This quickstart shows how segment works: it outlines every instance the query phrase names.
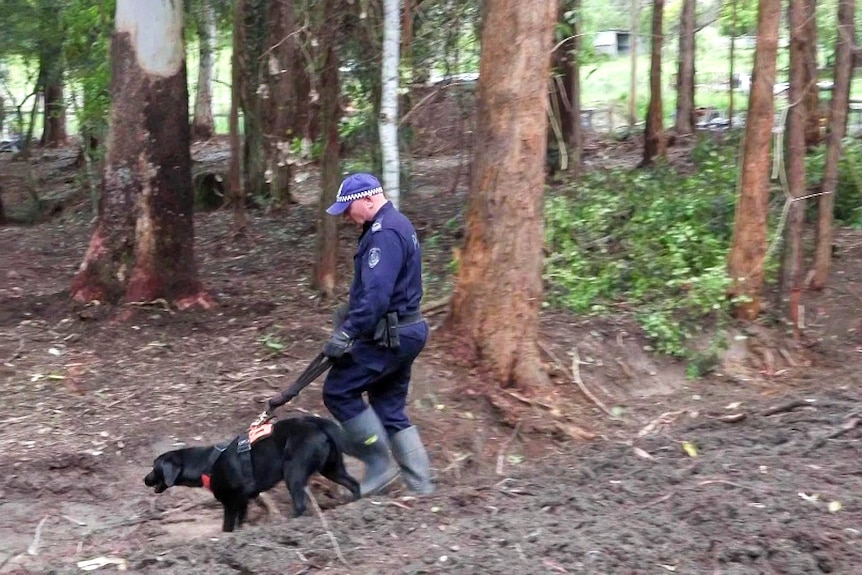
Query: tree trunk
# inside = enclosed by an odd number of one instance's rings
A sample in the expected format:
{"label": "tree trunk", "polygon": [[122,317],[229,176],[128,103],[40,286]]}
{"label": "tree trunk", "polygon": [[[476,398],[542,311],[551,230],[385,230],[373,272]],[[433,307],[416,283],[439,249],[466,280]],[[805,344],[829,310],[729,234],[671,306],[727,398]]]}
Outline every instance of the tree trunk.
{"label": "tree trunk", "polygon": [[243,67],[242,47],[244,39],[244,29],[242,25],[247,0],[236,0],[234,8],[234,18],[231,69],[231,101],[229,115],[229,140],[231,153],[228,172],[229,197],[233,210],[234,219],[233,224],[233,233],[238,236],[244,235],[247,223],[245,208],[245,187],[242,175],[242,160],[243,156],[242,143],[239,132],[239,110],[242,106],[242,85],[244,76]]}
{"label": "tree trunk", "polygon": [[320,84],[320,112],[324,141],[324,147],[321,165],[321,191],[317,214],[318,226],[316,241],[316,260],[313,279],[313,287],[326,297],[334,295],[337,277],[338,231],[338,218],[328,215],[325,211],[335,198],[340,182],[340,145],[338,129],[341,117],[339,67],[336,45],[339,31],[332,22],[336,21],[338,13],[338,0],[327,0],[324,6],[326,17],[323,21],[332,23],[320,34],[323,44],[320,48],[323,53],[319,76]]}
{"label": "tree trunk", "polygon": [[679,60],[677,78],[677,96],[675,129],[677,134],[684,135],[693,133],[695,124],[694,91],[695,69],[695,39],[696,17],[696,0],[683,0],[680,25],[679,52]]}
{"label": "tree trunk", "polygon": [[842,141],[846,133],[847,119],[852,73],[854,65],[855,33],[854,24],[855,0],[839,0],[838,9],[838,32],[836,46],[834,78],[826,156],[821,194],[819,198],[819,213],[815,259],[815,265],[810,281],[810,288],[821,289],[825,287],[831,266],[833,214],[838,175],[838,168],[842,150]]}
{"label": "tree trunk", "polygon": [[264,141],[266,160],[266,178],[274,206],[285,207],[291,203],[290,182],[291,176],[290,165],[287,161],[287,154],[292,139],[295,135],[293,128],[295,100],[292,72],[292,67],[299,53],[295,39],[297,31],[293,0],[273,0],[270,5],[268,41],[263,46],[264,53],[260,56],[267,65],[262,71],[265,75],[268,91],[262,102],[265,112],[264,126],[265,134]]}
{"label": "tree trunk", "polygon": [[470,196],[467,210],[465,244],[448,323],[454,334],[467,343],[468,349],[490,373],[494,384],[536,392],[548,382],[540,360],[537,343],[542,290],[544,168],[538,158],[545,158],[548,96],[547,92],[553,27],[557,13],[555,0],[537,0],[527,3],[516,0],[500,0],[485,4],[481,41],[483,48],[480,63],[476,141],[483,143],[475,149]]}
{"label": "tree trunk", "polygon": [[655,159],[666,155],[666,143],[664,135],[663,116],[661,55],[663,40],[663,18],[664,0],[653,0],[650,82],[650,98],[646,120],[645,133],[644,154],[641,166],[651,165]]}
{"label": "tree trunk", "polygon": [[805,67],[806,75],[804,97],[806,111],[805,140],[807,147],[813,147],[821,142],[821,118],[817,70],[817,39],[816,0],[805,0],[804,4],[805,20],[803,25],[805,29]]}
{"label": "tree trunk", "polygon": [[209,140],[214,134],[214,123],[212,111],[212,81],[217,32],[215,11],[210,0],[201,0],[201,17],[198,23],[199,53],[198,79],[192,127],[192,139],[197,140]]}
{"label": "tree trunk", "polygon": [[576,17],[573,27],[573,36],[571,50],[568,54],[565,78],[565,84],[570,94],[571,112],[572,121],[568,132],[570,157],[569,170],[575,176],[579,176],[581,169],[585,135],[583,125],[581,120],[580,71],[579,59],[581,54],[583,28],[581,23],[582,13],[581,0],[573,0],[573,7]]}
{"label": "tree trunk", "polygon": [[162,298],[182,309],[198,305],[210,308],[214,304],[201,286],[194,259],[193,202],[191,183],[190,132],[188,118],[188,97],[182,31],[182,3],[169,0],[142,3],[137,0],[117,0],[116,23],[112,44],[111,119],[97,224],[81,266],[72,283],[71,294],[75,301],[146,302]]}
{"label": "tree trunk", "polygon": [[798,331],[799,325],[800,292],[802,287],[803,253],[802,237],[804,221],[805,201],[801,199],[806,193],[805,170],[805,134],[807,110],[803,104],[809,79],[807,64],[807,54],[806,7],[800,2],[789,2],[788,17],[790,36],[790,72],[789,101],[799,103],[790,107],[786,127],[786,159],[787,181],[791,202],[784,232],[784,245],[779,293],[782,300],[782,307],[788,306],[788,317]]}
{"label": "tree trunk", "polygon": [[243,165],[245,194],[253,198],[266,198],[268,194],[267,171],[267,156],[264,142],[266,123],[264,98],[267,94],[259,88],[265,83],[266,65],[261,59],[268,36],[267,30],[270,3],[266,0],[244,0],[243,21],[237,24],[242,28],[243,40],[241,44],[241,69],[243,73],[241,84],[241,104],[243,123]]}
{"label": "tree trunk", "polygon": [[379,117],[382,164],[382,184],[390,201],[398,208],[399,202],[399,175],[398,106],[399,72],[400,21],[399,0],[383,0],[384,19],[383,26],[383,47],[381,85],[381,108]]}
{"label": "tree trunk", "polygon": [[776,59],[778,43],[778,32],[781,13],[781,0],[759,0],[757,36],[757,43],[746,125],[739,194],[735,215],[735,224],[732,245],[728,263],[728,273],[733,283],[728,291],[730,297],[740,297],[745,299],[737,303],[734,312],[738,318],[753,320],[759,315],[766,252],[770,156],[774,109],[773,89],[776,79]]}

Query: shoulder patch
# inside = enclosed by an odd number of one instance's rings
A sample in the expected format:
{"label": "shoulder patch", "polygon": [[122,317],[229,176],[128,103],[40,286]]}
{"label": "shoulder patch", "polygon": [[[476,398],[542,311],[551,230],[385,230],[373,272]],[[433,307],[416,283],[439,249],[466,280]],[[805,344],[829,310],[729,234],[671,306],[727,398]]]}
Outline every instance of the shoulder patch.
{"label": "shoulder patch", "polygon": [[381,249],[378,247],[372,247],[369,253],[368,262],[369,268],[374,268],[379,263],[381,255]]}
{"label": "shoulder patch", "polygon": [[376,221],[372,224],[371,229],[372,233],[380,231],[382,228],[382,222],[378,221]]}

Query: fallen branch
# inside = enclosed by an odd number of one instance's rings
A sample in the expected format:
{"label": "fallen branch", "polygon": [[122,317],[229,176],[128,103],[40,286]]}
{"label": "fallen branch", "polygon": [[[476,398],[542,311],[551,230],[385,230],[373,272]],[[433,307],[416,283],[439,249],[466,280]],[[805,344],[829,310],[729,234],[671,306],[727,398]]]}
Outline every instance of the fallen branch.
{"label": "fallen branch", "polygon": [[579,366],[580,362],[579,354],[576,345],[572,351],[572,376],[575,383],[582,392],[588,398],[607,415],[612,418],[616,419],[612,412],[589,390],[583,382],[580,376]]}
{"label": "fallen branch", "polygon": [[769,408],[761,412],[760,415],[766,417],[792,411],[800,407],[808,406],[814,404],[816,400],[802,399],[796,399],[783,404]]}
{"label": "fallen branch", "polygon": [[310,488],[306,485],[305,491],[309,498],[315,511],[332,543],[337,556],[344,565],[348,565],[348,564],[341,551],[340,547],[325,518]]}
{"label": "fallen branch", "polygon": [[38,555],[38,549],[40,544],[41,536],[41,532],[44,524],[47,520],[49,516],[46,516],[41,519],[36,528],[34,538],[27,550],[27,554],[34,556]]}
{"label": "fallen branch", "polygon": [[446,309],[449,304],[451,300],[451,296],[446,296],[446,297],[439,299],[424,305],[421,308],[421,313],[424,315],[433,315],[437,313]]}

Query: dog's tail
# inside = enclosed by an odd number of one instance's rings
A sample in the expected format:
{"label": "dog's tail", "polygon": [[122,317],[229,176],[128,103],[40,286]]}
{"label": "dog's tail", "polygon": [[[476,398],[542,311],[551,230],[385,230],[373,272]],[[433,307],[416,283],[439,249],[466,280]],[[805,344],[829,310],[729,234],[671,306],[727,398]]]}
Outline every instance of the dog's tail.
{"label": "dog's tail", "polygon": [[339,424],[332,420],[320,417],[313,417],[314,423],[329,439],[342,454],[354,455],[350,448],[344,430]]}

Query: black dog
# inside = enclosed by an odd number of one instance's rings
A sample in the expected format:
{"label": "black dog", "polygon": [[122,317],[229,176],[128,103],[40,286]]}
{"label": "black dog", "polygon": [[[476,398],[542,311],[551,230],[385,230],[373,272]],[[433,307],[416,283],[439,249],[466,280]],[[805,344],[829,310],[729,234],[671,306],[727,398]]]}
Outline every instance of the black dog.
{"label": "black dog", "polygon": [[360,497],[359,483],[346,471],[343,459],[344,445],[342,429],[332,420],[311,416],[281,420],[275,423],[251,428],[247,436],[240,436],[228,444],[206,447],[192,447],[166,452],[156,458],[152,469],[144,479],[144,483],[158,494],[175,485],[209,488],[224,508],[223,531],[230,532],[244,522],[249,500],[272,488],[281,480],[285,482],[292,498],[293,517],[303,515],[307,506],[305,488],[311,475],[316,472],[350,490],[355,500]]}

